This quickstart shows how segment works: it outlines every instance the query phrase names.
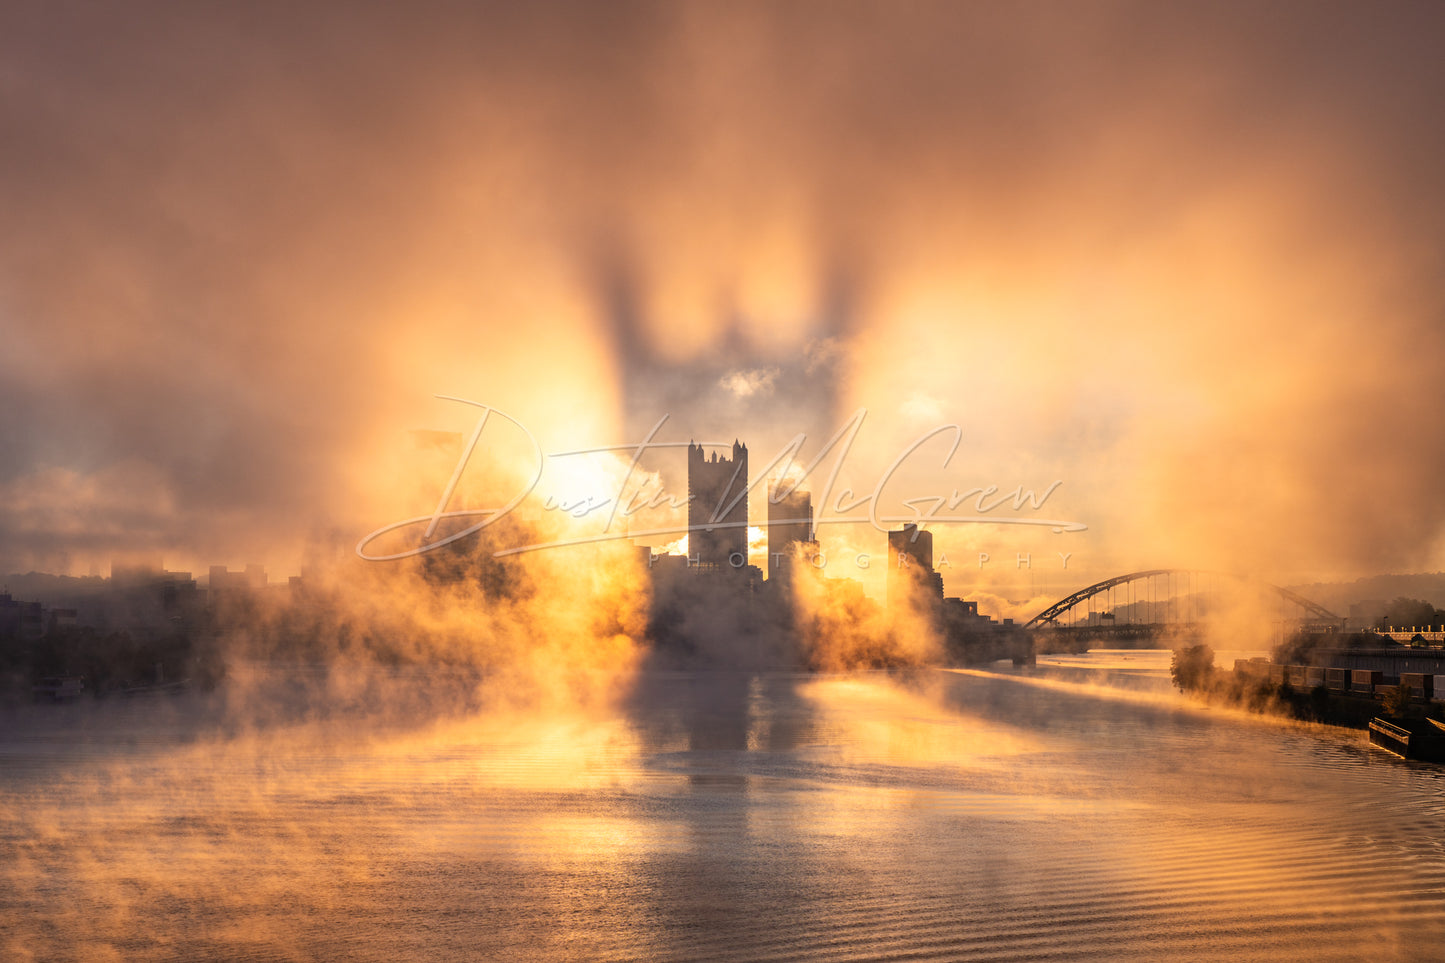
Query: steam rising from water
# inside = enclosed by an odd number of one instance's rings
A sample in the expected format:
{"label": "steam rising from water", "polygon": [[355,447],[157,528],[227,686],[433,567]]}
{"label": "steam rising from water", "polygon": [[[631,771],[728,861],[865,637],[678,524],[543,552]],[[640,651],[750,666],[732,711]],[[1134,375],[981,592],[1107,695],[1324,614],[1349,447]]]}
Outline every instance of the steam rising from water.
{"label": "steam rising from water", "polygon": [[[990,525],[935,528],[946,590],[1016,620],[1098,577],[1163,565],[1260,573],[1276,582],[1443,564],[1445,435],[1428,429],[1445,409],[1440,9],[1428,5],[1096,3],[1060,10],[951,4],[297,6],[7,4],[0,12],[0,342],[0,563],[80,573],[135,551],[179,569],[262,561],[277,575],[307,569],[305,618],[266,608],[222,643],[232,674],[218,693],[172,703],[90,704],[0,727],[0,954],[43,957],[54,940],[77,955],[305,958],[343,947],[361,957],[707,956],[976,957],[1063,954],[1317,959],[1321,950],[1418,958],[1440,946],[1439,788],[1427,773],[1371,758],[1353,737],[1272,729],[1141,699],[959,673],[934,681],[643,672],[649,580],[626,542],[493,557],[493,550],[594,532],[596,523],[529,504],[465,553],[372,565],[352,553],[364,533],[433,510],[477,412],[435,396],[466,398],[510,412],[549,453],[637,442],[665,414],[665,441],[740,439],[767,457],[804,432],[809,456],[860,407],[868,416],[838,483],[867,493],[904,446],[942,423],[961,427],[957,457],[925,444],[886,494],[890,512],[912,497],[1062,481],[1049,511],[1088,523],[1083,534]],[[850,524],[821,531],[833,582],[802,582],[797,601],[806,661],[825,670],[934,657],[918,620],[877,609],[882,592],[883,533]],[[523,437],[492,432],[457,493],[457,506],[497,507],[531,475]],[[543,491],[570,499],[615,491],[625,456],[548,464]],[[771,664],[776,640],[717,624],[707,641],[725,664]],[[681,493],[687,478],[666,458],[642,466],[648,482]],[[1231,649],[1263,614],[1241,608],[1214,646]]]}
{"label": "steam rising from water", "polygon": [[[294,958],[351,954],[363,959],[522,959],[873,958],[968,959],[1071,954],[1098,958],[1319,959],[1323,943],[1343,956],[1426,959],[1442,936],[1439,783],[1428,771],[1373,754],[1359,736],[1274,726],[1179,706],[1155,660],[1153,693],[1028,683],[996,673],[831,676],[658,674],[613,710],[517,713],[505,708],[357,727],[350,718],[276,721],[245,731],[206,730],[204,708],[175,703],[171,718],[137,702],[57,709],[37,728],[32,712],[7,713],[0,785],[0,947],[8,957],[166,959],[177,957]],[[1096,677],[1118,679],[1117,653]]]}

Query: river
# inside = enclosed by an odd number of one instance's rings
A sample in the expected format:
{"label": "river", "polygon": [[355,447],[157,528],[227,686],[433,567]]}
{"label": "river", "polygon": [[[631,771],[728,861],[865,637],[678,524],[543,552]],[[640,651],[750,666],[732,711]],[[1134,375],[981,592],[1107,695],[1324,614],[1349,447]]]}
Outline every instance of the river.
{"label": "river", "polygon": [[481,707],[428,714],[413,707],[376,722],[364,708],[349,712],[236,715],[236,705],[195,697],[6,708],[0,719],[0,956],[7,960],[1270,960],[1441,960],[1445,947],[1445,769],[1399,760],[1369,746],[1363,734],[1198,707],[1169,688],[1167,652],[1102,652],[1041,660],[1040,666],[846,675],[645,674],[619,700],[587,709]]}

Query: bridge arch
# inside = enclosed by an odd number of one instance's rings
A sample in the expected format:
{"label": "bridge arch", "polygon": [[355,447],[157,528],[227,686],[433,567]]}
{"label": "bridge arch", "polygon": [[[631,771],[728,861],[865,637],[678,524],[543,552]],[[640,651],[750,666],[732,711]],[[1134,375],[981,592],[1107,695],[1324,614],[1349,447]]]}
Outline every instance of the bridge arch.
{"label": "bridge arch", "polygon": [[1193,570],[1169,569],[1156,569],[1136,572],[1110,578],[1084,588],[1053,604],[1025,623],[1024,628],[1032,629],[1056,623],[1058,616],[1084,601],[1117,586],[1140,580],[1164,576],[1201,574],[1212,575],[1262,587],[1299,606],[1319,620],[1343,624],[1343,619],[1316,603],[1293,592],[1273,584],[1226,573],[1211,573]]}

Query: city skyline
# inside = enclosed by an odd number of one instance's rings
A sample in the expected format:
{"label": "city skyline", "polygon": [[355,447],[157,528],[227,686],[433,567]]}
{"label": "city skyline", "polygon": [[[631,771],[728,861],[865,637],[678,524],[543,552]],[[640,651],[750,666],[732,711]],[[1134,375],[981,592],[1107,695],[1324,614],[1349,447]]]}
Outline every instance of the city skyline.
{"label": "city skyline", "polygon": [[690,961],[1437,960],[1445,943],[1445,807],[1445,432],[1445,3],[1440,0],[810,0],[1,1],[0,18],[0,960]]}

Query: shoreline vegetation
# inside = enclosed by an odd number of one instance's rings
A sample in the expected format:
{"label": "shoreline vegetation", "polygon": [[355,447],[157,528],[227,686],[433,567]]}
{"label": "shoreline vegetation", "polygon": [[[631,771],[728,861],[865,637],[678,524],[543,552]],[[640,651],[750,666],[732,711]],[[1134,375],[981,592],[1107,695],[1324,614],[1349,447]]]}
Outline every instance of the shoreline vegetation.
{"label": "shoreline vegetation", "polygon": [[1174,649],[1170,672],[1175,688],[1207,704],[1240,708],[1262,715],[1276,715],[1296,720],[1363,730],[1377,717],[1400,721],[1445,720],[1445,706],[1438,702],[1424,704],[1412,701],[1416,694],[1408,684],[1386,687],[1381,698],[1333,691],[1323,684],[1307,688],[1247,675],[1232,669],[1221,669],[1214,664],[1214,651],[1209,645],[1197,644]]}

